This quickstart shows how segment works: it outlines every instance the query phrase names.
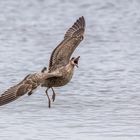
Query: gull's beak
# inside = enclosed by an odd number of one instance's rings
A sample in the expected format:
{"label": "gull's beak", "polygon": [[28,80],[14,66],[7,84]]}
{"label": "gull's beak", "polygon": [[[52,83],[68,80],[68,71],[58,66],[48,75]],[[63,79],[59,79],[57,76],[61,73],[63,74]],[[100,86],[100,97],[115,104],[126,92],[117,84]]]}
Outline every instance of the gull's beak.
{"label": "gull's beak", "polygon": [[78,63],[80,56],[78,56],[74,61],[75,66],[78,68],[78,66],[79,68]]}
{"label": "gull's beak", "polygon": [[74,65],[78,68],[79,67],[78,64],[76,64]]}

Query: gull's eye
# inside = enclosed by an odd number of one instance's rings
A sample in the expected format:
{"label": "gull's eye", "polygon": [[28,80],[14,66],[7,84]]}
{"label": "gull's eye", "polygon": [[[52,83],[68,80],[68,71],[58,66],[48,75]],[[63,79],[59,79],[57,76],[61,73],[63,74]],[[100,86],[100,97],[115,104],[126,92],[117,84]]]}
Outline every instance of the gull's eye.
{"label": "gull's eye", "polygon": [[71,60],[74,60],[76,58],[72,57]]}

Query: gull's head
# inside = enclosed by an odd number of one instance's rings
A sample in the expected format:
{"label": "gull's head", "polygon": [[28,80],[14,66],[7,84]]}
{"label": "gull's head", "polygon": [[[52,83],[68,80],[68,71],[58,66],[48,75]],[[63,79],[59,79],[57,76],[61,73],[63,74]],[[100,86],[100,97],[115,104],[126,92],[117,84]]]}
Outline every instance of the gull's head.
{"label": "gull's head", "polygon": [[77,67],[78,69],[78,63],[80,56],[76,57],[78,58],[72,57],[70,61],[72,65]]}

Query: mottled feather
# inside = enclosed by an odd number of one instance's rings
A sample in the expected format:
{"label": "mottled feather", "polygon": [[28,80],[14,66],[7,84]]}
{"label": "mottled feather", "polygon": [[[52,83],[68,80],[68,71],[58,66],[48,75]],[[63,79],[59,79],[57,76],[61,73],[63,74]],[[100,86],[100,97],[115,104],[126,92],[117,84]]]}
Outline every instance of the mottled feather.
{"label": "mottled feather", "polygon": [[3,93],[0,97],[0,106],[4,105],[5,104],[9,103],[15,100],[21,96],[27,93],[27,92],[29,85],[24,83],[24,81],[23,81],[18,84],[12,87],[11,87]]}
{"label": "mottled feather", "polygon": [[44,72],[40,72],[32,74],[27,75],[23,80],[16,85],[12,87],[11,87],[4,92],[4,93],[0,95],[0,106],[2,106],[3,105],[11,102],[26,94],[27,93],[31,92],[35,89],[46,79],[52,77],[59,76],[57,77],[61,76],[61,73],[60,73],[56,71],[57,72],[50,73]]}
{"label": "mottled feather", "polygon": [[85,29],[85,20],[83,16],[81,17],[75,22],[71,28],[69,28],[64,37],[64,39],[54,50],[51,55],[49,65],[49,72],[51,72],[55,70],[60,67],[65,65],[68,64],[69,61],[72,54],[76,48],[83,39],[83,37]]}

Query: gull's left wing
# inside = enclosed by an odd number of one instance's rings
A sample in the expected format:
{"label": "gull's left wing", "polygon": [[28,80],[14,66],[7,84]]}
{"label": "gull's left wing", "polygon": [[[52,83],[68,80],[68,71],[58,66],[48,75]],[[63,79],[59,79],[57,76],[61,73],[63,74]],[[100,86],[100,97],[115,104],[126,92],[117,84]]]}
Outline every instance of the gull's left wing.
{"label": "gull's left wing", "polygon": [[39,73],[30,74],[25,77],[21,82],[16,85],[11,87],[4,92],[4,93],[0,95],[0,106],[7,104],[13,101],[26,94],[26,93],[30,93],[39,86],[40,86],[41,83],[48,78],[57,76],[57,77],[61,76],[61,73],[57,72],[50,73],[46,72],[37,72]]}

